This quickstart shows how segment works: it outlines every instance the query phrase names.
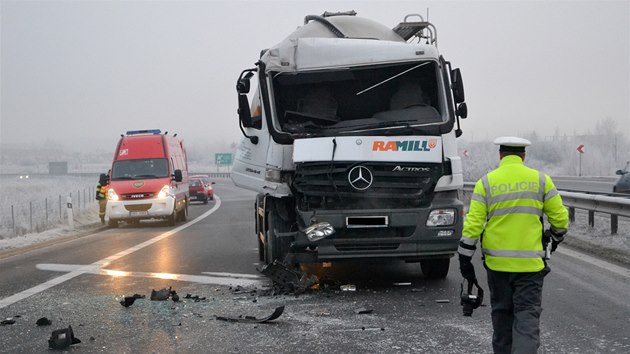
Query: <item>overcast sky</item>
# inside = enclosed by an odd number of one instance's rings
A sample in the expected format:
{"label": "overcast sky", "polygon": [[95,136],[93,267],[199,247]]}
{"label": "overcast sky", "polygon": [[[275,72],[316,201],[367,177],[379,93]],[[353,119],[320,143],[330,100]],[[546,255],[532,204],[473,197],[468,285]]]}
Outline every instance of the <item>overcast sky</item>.
{"label": "overcast sky", "polygon": [[558,130],[569,135],[592,132],[597,121],[610,116],[627,137],[630,132],[630,1],[270,1],[12,1],[0,1],[0,104],[0,142],[5,143],[28,142],[75,142],[87,149],[98,147],[113,149],[119,135],[127,130],[155,128],[176,132],[190,144],[239,142],[241,136],[237,123],[235,82],[242,69],[252,67],[261,49],[273,46],[302,24],[305,15],[334,11],[356,10],[359,15],[393,27],[409,13],[429,14],[429,20],[437,27],[439,50],[455,66],[462,69],[470,117],[462,122],[465,138],[478,141],[501,135],[523,135],[535,130],[541,135],[551,135]]}

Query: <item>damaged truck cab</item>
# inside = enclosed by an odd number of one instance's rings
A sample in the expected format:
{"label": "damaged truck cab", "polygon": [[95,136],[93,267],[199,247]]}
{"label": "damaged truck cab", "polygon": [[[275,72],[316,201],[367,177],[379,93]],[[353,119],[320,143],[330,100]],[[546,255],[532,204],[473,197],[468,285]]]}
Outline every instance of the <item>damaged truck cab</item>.
{"label": "damaged truck cab", "polygon": [[[307,16],[303,25],[278,44],[263,52],[255,68],[244,70],[237,80],[240,126],[244,136],[239,146],[232,172],[232,179],[236,185],[259,192],[254,207],[260,260],[268,264],[276,260],[290,264],[358,259],[372,260],[387,259],[421,263],[422,271],[427,278],[445,278],[448,272],[450,259],[456,252],[463,224],[463,203],[458,199],[463,183],[461,160],[458,156],[456,138],[460,136],[459,119],[467,116],[461,73],[438,53],[436,28],[418,15],[410,15],[393,29],[347,12]],[[250,94],[250,85],[256,79],[258,88]]]}

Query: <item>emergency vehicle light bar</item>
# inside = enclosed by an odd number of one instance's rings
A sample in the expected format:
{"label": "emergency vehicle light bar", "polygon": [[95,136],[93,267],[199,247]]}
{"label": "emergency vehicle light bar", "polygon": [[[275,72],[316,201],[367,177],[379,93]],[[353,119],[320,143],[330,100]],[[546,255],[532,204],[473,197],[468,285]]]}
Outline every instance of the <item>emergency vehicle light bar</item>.
{"label": "emergency vehicle light bar", "polygon": [[127,135],[147,134],[152,134],[156,135],[161,133],[161,130],[159,129],[149,129],[147,130],[135,130],[127,131],[126,134]]}

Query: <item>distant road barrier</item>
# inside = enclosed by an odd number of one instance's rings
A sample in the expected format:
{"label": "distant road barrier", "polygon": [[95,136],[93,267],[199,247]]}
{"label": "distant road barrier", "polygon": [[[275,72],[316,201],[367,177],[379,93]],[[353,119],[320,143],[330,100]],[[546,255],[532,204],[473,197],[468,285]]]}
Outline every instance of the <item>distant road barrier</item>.
{"label": "distant road barrier", "polygon": [[[615,197],[563,191],[559,191],[564,203],[569,208],[569,217],[571,221],[575,221],[575,209],[588,210],[588,220],[589,226],[594,227],[594,218],[595,212],[609,214],[611,218],[611,234],[617,234],[618,228],[618,216],[630,217],[630,199],[621,197]],[[464,182],[464,191],[468,192],[472,192],[475,182]]]}

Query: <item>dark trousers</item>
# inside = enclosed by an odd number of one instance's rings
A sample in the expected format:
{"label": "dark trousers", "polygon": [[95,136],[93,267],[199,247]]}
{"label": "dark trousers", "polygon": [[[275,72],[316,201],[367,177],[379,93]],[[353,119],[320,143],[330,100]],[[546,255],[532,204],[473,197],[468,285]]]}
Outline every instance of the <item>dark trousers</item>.
{"label": "dark trousers", "polygon": [[536,353],[540,345],[540,332],[539,327],[541,311],[542,291],[544,277],[549,273],[550,269],[547,267],[539,272],[527,273],[511,273],[494,271],[486,268],[491,298],[491,314],[493,326],[493,337],[492,342],[494,353]]}

